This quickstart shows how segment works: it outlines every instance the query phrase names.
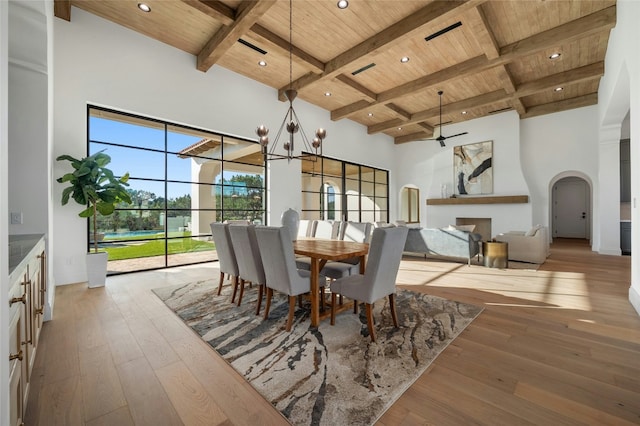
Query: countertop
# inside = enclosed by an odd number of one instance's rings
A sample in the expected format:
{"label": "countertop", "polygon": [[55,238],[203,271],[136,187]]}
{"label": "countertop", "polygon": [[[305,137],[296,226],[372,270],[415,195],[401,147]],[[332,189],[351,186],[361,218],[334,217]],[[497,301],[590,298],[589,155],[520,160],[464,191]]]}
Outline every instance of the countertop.
{"label": "countertop", "polygon": [[9,235],[9,274],[12,282],[14,277],[12,275],[16,268],[22,264],[33,249],[44,237],[44,234],[24,234],[22,235]]}

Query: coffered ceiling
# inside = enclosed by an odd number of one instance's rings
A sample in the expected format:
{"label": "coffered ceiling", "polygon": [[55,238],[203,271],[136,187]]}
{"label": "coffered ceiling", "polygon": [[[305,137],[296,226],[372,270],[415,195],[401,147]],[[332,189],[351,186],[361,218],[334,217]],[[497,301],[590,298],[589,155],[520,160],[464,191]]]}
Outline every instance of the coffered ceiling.
{"label": "coffered ceiling", "polygon": [[[254,1],[170,0],[145,0],[151,11],[146,13],[137,8],[140,0],[55,0],[55,16],[72,21],[75,6],[194,55],[197,69],[205,73],[214,65],[221,66],[277,89],[282,101],[291,77],[299,98],[330,111],[332,120],[350,119],[367,127],[369,134],[384,132],[399,143],[430,137],[438,123],[438,91],[443,90],[443,123],[459,122],[509,110],[516,110],[521,118],[531,117],[596,104],[599,81],[604,72],[604,59],[610,31],[616,23],[615,0],[503,0],[431,1],[395,0],[350,0],[348,8],[339,10],[336,0],[294,0],[290,11],[289,1],[259,0]],[[292,12],[291,65],[289,44],[290,12]],[[553,53],[561,54],[557,59],[550,59]]]}

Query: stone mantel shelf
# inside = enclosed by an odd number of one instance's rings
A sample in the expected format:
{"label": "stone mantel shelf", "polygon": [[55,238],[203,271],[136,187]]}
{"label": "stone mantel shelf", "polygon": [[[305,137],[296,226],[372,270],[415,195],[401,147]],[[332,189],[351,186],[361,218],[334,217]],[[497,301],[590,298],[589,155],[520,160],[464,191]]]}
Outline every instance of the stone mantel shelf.
{"label": "stone mantel shelf", "polygon": [[497,196],[467,197],[443,198],[426,199],[427,205],[457,205],[480,204],[507,204],[528,203],[529,199],[528,195],[515,195],[511,196]]}

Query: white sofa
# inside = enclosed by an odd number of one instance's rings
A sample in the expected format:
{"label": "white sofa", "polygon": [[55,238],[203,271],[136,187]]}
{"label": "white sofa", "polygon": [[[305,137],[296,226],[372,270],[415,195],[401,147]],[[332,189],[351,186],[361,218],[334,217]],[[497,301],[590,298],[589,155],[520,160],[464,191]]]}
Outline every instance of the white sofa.
{"label": "white sofa", "polygon": [[544,263],[550,253],[549,249],[548,228],[545,226],[537,225],[527,232],[521,231],[512,231],[505,233],[499,234],[495,237],[496,241],[507,242],[508,248],[509,260],[519,261],[540,264]]}

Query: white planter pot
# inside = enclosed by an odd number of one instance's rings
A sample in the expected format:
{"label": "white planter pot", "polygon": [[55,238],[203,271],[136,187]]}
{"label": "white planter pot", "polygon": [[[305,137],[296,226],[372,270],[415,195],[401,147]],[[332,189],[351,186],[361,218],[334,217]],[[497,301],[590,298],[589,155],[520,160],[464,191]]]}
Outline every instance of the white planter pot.
{"label": "white planter pot", "polygon": [[88,280],[88,287],[90,288],[101,287],[105,285],[107,271],[108,253],[104,252],[98,253],[88,253],[86,257],[86,261]]}

